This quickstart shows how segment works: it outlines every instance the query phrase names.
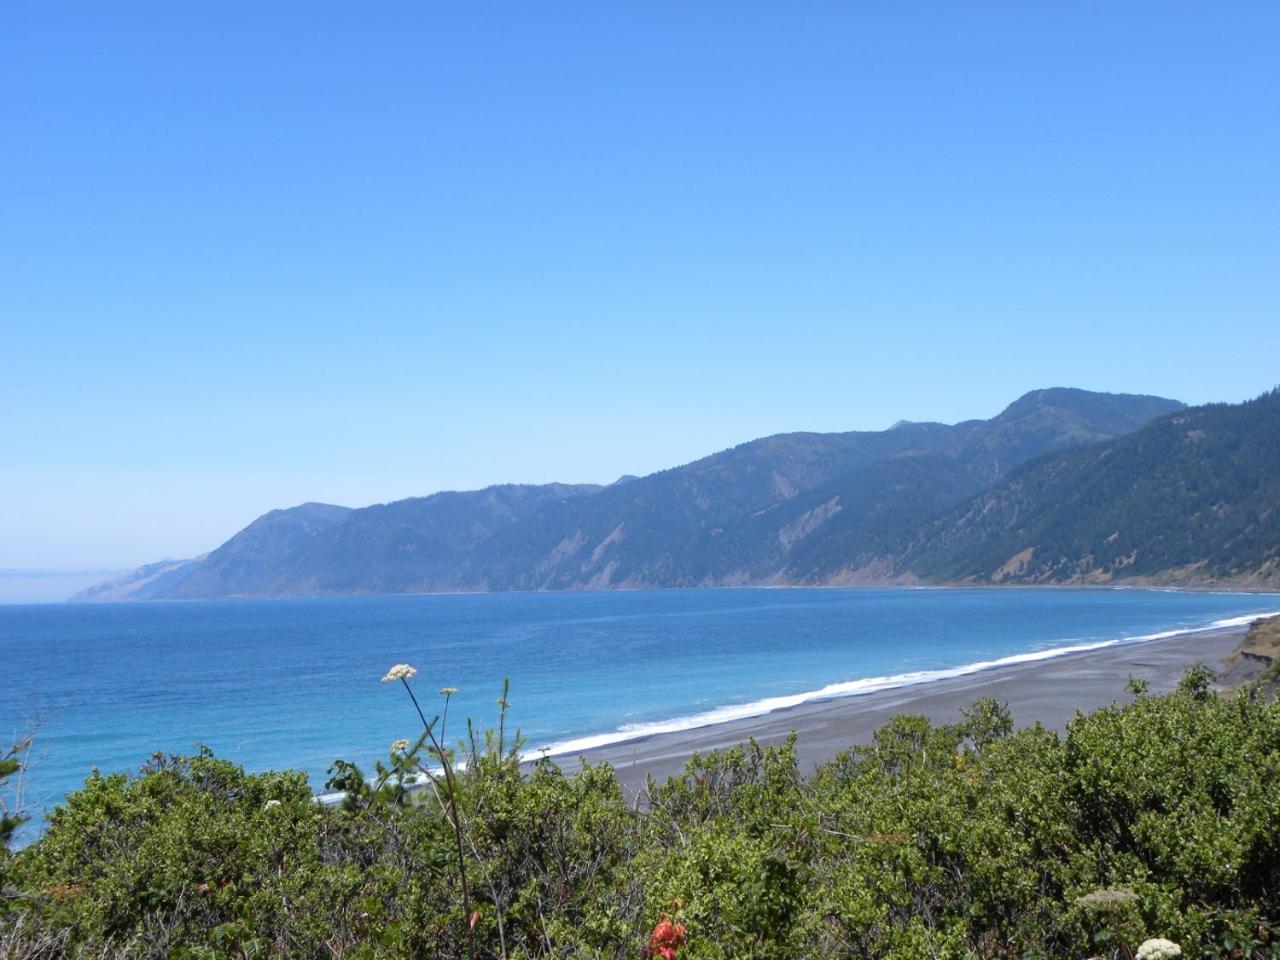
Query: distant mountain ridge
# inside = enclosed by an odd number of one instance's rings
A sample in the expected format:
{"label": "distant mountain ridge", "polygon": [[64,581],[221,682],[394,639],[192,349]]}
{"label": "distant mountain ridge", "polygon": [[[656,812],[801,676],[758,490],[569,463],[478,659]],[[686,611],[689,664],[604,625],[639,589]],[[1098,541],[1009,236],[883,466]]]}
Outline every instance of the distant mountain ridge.
{"label": "distant mountain ridge", "polygon": [[1139,430],[1105,443],[1073,449],[1027,462],[988,491],[925,525],[898,546],[896,556],[876,558],[878,568],[930,581],[1008,584],[1125,582],[1178,585],[1280,586],[1280,389],[1239,405],[1211,404],[1164,416]]}
{"label": "distant mountain ridge", "polygon": [[[482,544],[469,564],[471,588],[509,590],[793,583],[788,557],[831,526],[894,528],[908,518],[917,522],[983,489],[1010,467],[1042,452],[1114,436],[1118,428],[1134,429],[1158,415],[1183,406],[1175,401],[1144,397],[1119,398],[1073,390],[1034,391],[992,420],[955,424],[914,423],[891,431],[832,434],[784,434],[753,441],[684,466],[650,475],[586,500],[548,510]],[[1128,423],[1116,422],[1127,408]]]}
{"label": "distant mountain ridge", "polygon": [[602,485],[505,485],[467,492],[447,492],[358,509],[311,503],[267,513],[206,556],[151,566],[86,591],[74,599],[184,599],[348,595],[392,593],[774,584],[884,583],[978,576],[931,559],[953,541],[937,531],[941,519],[998,486],[1027,463],[1109,443],[1185,408],[1181,402],[1159,398],[1055,388],[1027,393],[994,418],[953,424],[900,422],[886,432],[794,433],[765,437],[673,469]]}

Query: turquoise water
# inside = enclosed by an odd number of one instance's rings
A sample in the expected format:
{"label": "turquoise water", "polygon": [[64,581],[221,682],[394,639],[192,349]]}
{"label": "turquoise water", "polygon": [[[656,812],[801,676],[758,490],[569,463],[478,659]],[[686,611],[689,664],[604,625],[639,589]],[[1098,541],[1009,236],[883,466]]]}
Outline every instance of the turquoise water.
{"label": "turquoise water", "polygon": [[530,753],[545,745],[563,751],[655,730],[684,728],[821,695],[849,694],[889,683],[920,682],[970,665],[1075,646],[1145,637],[1171,630],[1203,628],[1225,619],[1280,610],[1280,596],[1125,590],[718,589],[678,591],[471,595],[119,605],[0,605],[0,661],[8,674],[0,686],[0,734],[21,728],[33,713],[44,717],[32,787],[40,804],[55,803],[80,784],[94,765],[105,771],[134,770],[155,751],[185,752],[201,742],[253,769],[289,767],[306,770],[318,789],[335,757],[370,765],[395,738],[415,736],[415,715],[402,690],[378,681],[390,664],[408,661],[420,670],[414,687],[429,698],[443,685],[459,687],[453,715],[491,724],[504,675],[511,677],[511,722],[524,729]]}

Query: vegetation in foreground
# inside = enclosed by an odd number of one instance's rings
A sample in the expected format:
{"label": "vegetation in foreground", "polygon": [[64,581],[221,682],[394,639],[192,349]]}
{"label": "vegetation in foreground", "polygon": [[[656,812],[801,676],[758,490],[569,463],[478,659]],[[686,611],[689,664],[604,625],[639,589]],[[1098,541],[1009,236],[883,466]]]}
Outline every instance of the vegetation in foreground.
{"label": "vegetation in foreground", "polygon": [[[1076,719],[1063,737],[1037,726],[1014,732],[1008,712],[994,701],[976,701],[960,724],[941,726],[903,715],[811,777],[801,777],[792,748],[744,747],[691,760],[684,775],[651,787],[645,812],[627,806],[611,769],[595,766],[569,776],[544,760],[522,776],[515,746],[498,734],[470,735],[452,757],[467,763],[433,768],[431,738],[397,744],[371,780],[350,764],[335,764],[332,784],[349,792],[342,806],[317,806],[301,772],[253,774],[209,754],[154,759],[135,777],[95,775],[52,816],[42,840],[0,860],[0,955],[7,957],[468,957],[674,957],[1058,958],[1174,956],[1155,937],[1176,941],[1186,957],[1280,958],[1280,706],[1253,696],[1216,696],[1206,671],[1194,670],[1174,694],[1147,696]],[[410,790],[409,783],[424,766],[436,776],[428,790]],[[459,836],[469,888],[465,901],[459,874]]]}

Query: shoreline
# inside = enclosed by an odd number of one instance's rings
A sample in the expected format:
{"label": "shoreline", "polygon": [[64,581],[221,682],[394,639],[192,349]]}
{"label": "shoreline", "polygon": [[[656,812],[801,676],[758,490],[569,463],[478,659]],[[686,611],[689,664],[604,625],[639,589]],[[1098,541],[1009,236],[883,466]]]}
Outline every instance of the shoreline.
{"label": "shoreline", "polygon": [[1100,640],[1089,640],[1009,654],[990,660],[972,661],[945,667],[839,681],[800,693],[775,695],[748,702],[723,704],[702,711],[600,733],[583,735],[551,743],[527,752],[524,759],[575,757],[584,753],[662,735],[688,732],[721,724],[750,720],[772,713],[796,708],[807,704],[854,697],[908,687],[924,687],[936,682],[960,678],[999,668],[1033,663],[1120,646],[1132,645],[1207,633],[1226,628],[1247,627],[1258,618],[1280,616],[1280,611],[1223,618],[1203,626],[1177,628],[1132,636],[1123,636]]}
{"label": "shoreline", "polygon": [[875,730],[900,713],[923,714],[935,723],[955,722],[974,698],[990,696],[1009,704],[1016,728],[1038,723],[1061,731],[1077,712],[1089,712],[1126,697],[1129,676],[1149,682],[1152,694],[1172,690],[1187,668],[1199,662],[1220,673],[1223,659],[1238,646],[1258,614],[1203,628],[1158,634],[1146,639],[1118,639],[1076,648],[1019,655],[1024,659],[955,668],[963,673],[854,692],[819,696],[750,715],[669,731],[644,733],[595,746],[549,754],[551,760],[568,773],[586,763],[611,763],[629,802],[638,799],[650,775],[660,781],[681,772],[691,754],[727,749],[753,738],[763,745],[778,745],[795,731],[797,757],[804,776],[851,746],[868,742]]}
{"label": "shoreline", "polygon": [[1153,582],[1119,580],[1099,583],[1072,582],[1016,583],[986,583],[955,581],[936,583],[885,582],[831,583],[773,583],[763,582],[669,586],[648,585],[581,588],[491,590],[447,590],[433,591],[336,593],[285,595],[236,595],[200,598],[133,598],[99,599],[70,597],[62,600],[42,601],[0,601],[15,606],[173,604],[270,601],[275,602],[388,598],[441,597],[560,594],[597,594],[713,590],[847,590],[854,591],[896,589],[905,590],[1100,590],[1261,595],[1280,594],[1280,582],[1259,584],[1245,581]]}

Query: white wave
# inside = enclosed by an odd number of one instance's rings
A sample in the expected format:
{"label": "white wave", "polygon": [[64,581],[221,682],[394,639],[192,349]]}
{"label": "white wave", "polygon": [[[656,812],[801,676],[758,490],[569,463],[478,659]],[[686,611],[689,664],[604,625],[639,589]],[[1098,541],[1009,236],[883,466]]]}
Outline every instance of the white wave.
{"label": "white wave", "polygon": [[[312,797],[313,802],[328,806],[340,803],[348,797],[347,791],[338,791],[330,793],[317,794]],[[420,789],[426,786],[431,779],[426,772],[421,772],[406,780],[406,785],[411,789]],[[458,761],[452,769],[459,772],[465,770],[467,766],[466,761]],[[439,766],[431,766],[431,775],[438,776],[443,776],[443,768]]]}
{"label": "white wave", "polygon": [[766,698],[742,704],[724,706],[700,713],[654,722],[624,725],[611,732],[580,737],[554,743],[524,754],[522,759],[535,759],[545,756],[575,755],[597,748],[666,733],[680,732],[763,715],[810,702],[854,696],[970,675],[995,668],[1045,660],[1114,646],[1134,644],[1247,625],[1259,619],[1280,615],[1279,611],[1244,615],[1217,620],[1205,625],[1050,648],[952,667],[859,679],[831,684],[812,691]]}

